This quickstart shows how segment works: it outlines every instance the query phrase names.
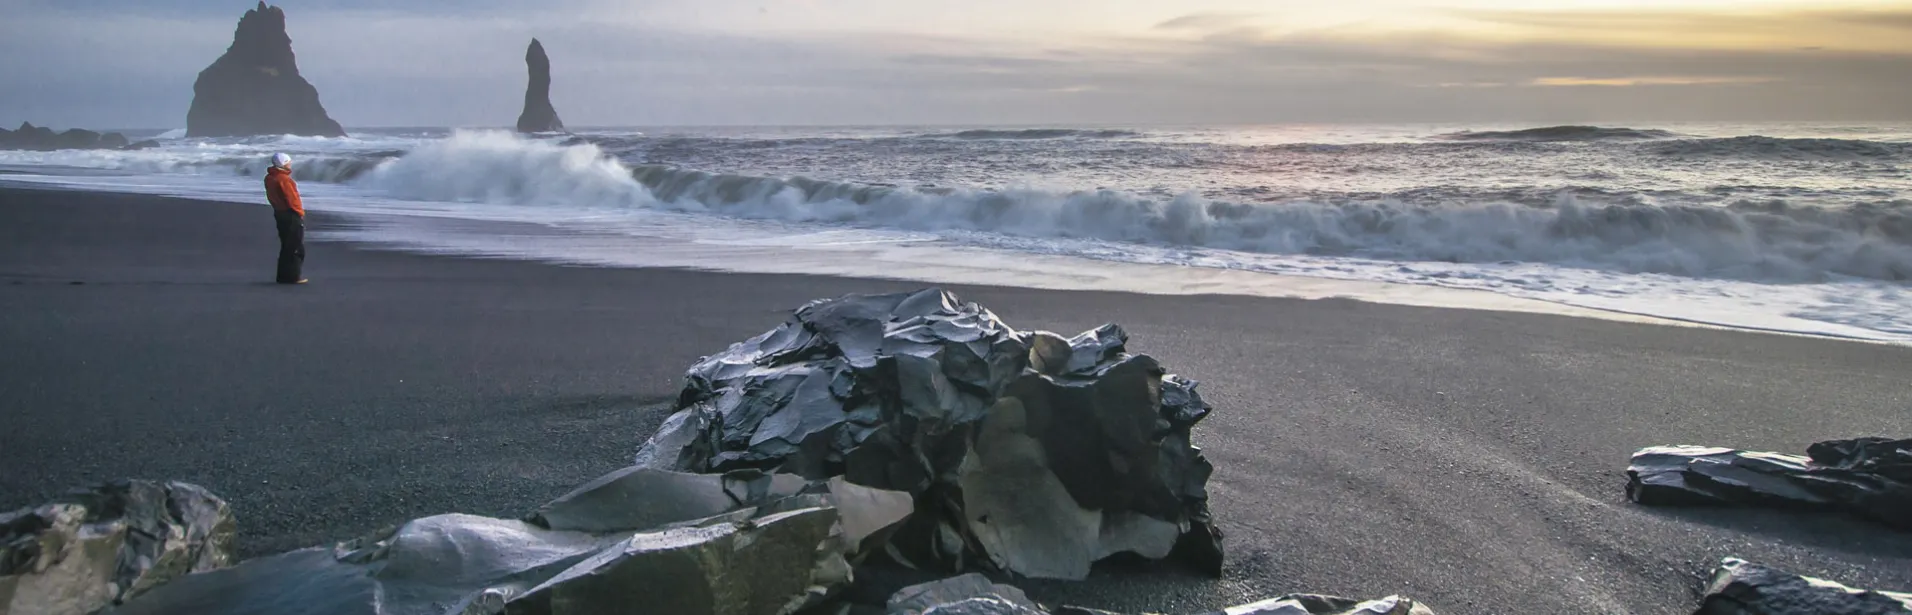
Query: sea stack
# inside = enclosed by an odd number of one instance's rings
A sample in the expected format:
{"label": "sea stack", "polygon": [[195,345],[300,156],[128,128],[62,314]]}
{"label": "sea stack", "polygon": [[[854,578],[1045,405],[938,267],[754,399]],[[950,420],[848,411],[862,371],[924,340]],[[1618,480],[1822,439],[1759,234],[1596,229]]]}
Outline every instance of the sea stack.
{"label": "sea stack", "polygon": [[541,43],[535,37],[528,46],[526,61],[529,73],[529,81],[525,95],[525,105],[517,124],[517,130],[522,133],[549,132],[563,131],[564,127],[550,99],[550,61]]}
{"label": "sea stack", "polygon": [[194,85],[194,98],[187,119],[187,137],[217,137],[288,134],[307,136],[346,136],[340,124],[330,118],[321,104],[316,89],[299,74],[283,10],[261,2],[240,19],[232,46],[200,75]]}

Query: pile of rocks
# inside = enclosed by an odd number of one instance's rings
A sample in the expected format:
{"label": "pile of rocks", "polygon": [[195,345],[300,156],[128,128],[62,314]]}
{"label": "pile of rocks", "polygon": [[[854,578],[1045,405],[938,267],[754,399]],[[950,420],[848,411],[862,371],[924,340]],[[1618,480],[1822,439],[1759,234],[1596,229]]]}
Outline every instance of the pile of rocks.
{"label": "pile of rocks", "polygon": [[[627,468],[602,476],[514,520],[451,514],[421,518],[336,545],[309,548],[232,565],[233,520],[226,504],[203,489],[179,483],[121,482],[0,517],[0,615],[500,615],[1118,615],[1092,609],[1044,606],[996,578],[1082,578],[1096,561],[1117,554],[1176,561],[1219,576],[1223,539],[1208,511],[1206,486],[1212,467],[1192,444],[1191,428],[1211,411],[1193,381],[1169,374],[1152,358],[1125,351],[1126,333],[1112,324],[1072,337],[1016,331],[982,307],[933,288],[918,293],[846,297],[807,304],[782,325],[695,364],[673,414]],[[1797,487],[1812,495],[1898,493],[1875,480],[1903,480],[1903,443],[1866,440],[1815,446],[1812,464],[1732,451],[1646,450],[1636,460],[1630,493],[1643,502],[1697,494],[1730,500],[1733,484],[1763,493]],[[1912,595],[1858,590],[1729,558],[1719,566],[1697,615],[1912,612]],[[1431,608],[1401,595],[1369,600],[1292,593],[1212,615],[1434,615]],[[949,577],[891,592],[858,578],[887,567]],[[1799,481],[1844,485],[1805,489]]]}
{"label": "pile of rocks", "polygon": [[85,615],[128,600],[184,575],[221,569],[233,562],[234,518],[226,503],[200,487],[179,482],[122,481],[73,492],[47,504],[0,515],[0,615]]}

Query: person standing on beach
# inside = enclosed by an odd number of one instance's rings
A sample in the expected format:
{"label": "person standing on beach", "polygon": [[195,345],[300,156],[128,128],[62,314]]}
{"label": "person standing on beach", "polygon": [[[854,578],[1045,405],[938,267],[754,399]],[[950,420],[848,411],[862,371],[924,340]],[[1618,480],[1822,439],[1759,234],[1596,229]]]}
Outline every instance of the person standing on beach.
{"label": "person standing on beach", "polygon": [[305,211],[295,182],[291,175],[291,158],[282,152],[273,156],[264,180],[267,198],[273,208],[280,244],[276,282],[283,284],[302,284],[308,282],[301,274],[305,251],[303,240]]}

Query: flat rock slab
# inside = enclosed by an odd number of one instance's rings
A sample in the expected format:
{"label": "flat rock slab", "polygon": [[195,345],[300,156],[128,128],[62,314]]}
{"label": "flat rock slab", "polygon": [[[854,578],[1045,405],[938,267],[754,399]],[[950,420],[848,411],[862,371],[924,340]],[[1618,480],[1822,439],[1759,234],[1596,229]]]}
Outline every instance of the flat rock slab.
{"label": "flat rock slab", "polygon": [[1735,558],[1725,558],[1716,570],[1708,586],[1702,603],[1695,615],[1906,615],[1912,612],[1912,594],[1855,589],[1832,581],[1802,576]]}
{"label": "flat rock slab", "polygon": [[1912,530],[1912,440],[1877,438],[1825,441],[1812,445],[1807,456],[1696,446],[1649,447],[1634,453],[1628,471],[1627,494],[1632,501],[1646,505],[1736,505],[1846,512],[1903,530]]}

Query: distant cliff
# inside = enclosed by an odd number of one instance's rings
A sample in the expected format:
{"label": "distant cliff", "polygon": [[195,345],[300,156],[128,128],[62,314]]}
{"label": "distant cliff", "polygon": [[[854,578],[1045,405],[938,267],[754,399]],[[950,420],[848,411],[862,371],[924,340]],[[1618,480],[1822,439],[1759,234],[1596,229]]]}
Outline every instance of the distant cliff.
{"label": "distant cliff", "polygon": [[200,74],[194,85],[194,97],[187,119],[187,137],[210,137],[289,134],[312,136],[346,136],[341,126],[329,117],[321,104],[316,89],[299,74],[282,9],[260,2],[256,8],[247,12],[239,22],[233,42],[226,52]]}
{"label": "distant cliff", "polygon": [[13,150],[31,150],[46,151],[68,149],[141,149],[158,143],[149,141],[140,143],[138,147],[132,147],[124,135],[115,132],[101,133],[75,128],[58,133],[48,128],[35,126],[28,121],[15,130],[0,129],[0,149]]}
{"label": "distant cliff", "polygon": [[526,90],[524,108],[517,122],[517,131],[526,133],[563,131],[564,127],[550,99],[551,74],[550,61],[541,43],[534,37],[527,51],[526,62],[529,73],[529,82]]}

